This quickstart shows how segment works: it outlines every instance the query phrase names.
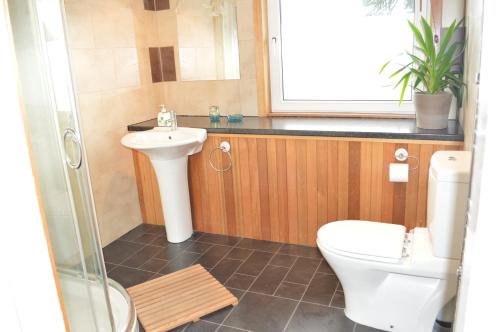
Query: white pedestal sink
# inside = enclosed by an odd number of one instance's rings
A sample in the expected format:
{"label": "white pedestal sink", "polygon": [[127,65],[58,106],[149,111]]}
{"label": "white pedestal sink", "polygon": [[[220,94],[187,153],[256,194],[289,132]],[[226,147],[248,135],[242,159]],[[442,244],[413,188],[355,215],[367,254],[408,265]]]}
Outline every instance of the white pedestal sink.
{"label": "white pedestal sink", "polygon": [[158,179],[168,241],[174,243],[182,242],[191,237],[193,232],[189,193],[187,173],[187,164],[188,156],[201,151],[203,144],[207,137],[206,129],[178,127],[174,132],[160,126],[151,130],[126,134],[120,142],[126,147],[137,150],[145,154],[150,158]]}

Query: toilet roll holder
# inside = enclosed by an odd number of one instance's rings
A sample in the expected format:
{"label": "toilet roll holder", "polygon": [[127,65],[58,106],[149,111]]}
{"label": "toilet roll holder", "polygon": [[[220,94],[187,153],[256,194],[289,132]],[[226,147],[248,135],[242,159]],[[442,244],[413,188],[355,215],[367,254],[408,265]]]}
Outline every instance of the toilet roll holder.
{"label": "toilet roll holder", "polygon": [[[416,161],[416,165],[413,167],[409,168],[409,172],[410,171],[418,169],[419,165],[419,160],[417,157],[409,155],[407,150],[403,148],[400,148],[396,150],[394,155],[396,160],[401,162],[406,161],[409,159],[413,159]],[[386,167],[389,167],[389,165],[386,165]]]}

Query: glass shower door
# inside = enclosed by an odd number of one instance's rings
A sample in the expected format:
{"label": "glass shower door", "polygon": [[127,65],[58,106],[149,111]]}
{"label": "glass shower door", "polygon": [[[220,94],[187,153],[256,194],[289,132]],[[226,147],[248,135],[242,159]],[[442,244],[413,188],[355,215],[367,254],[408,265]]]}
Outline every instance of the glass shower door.
{"label": "glass shower door", "polygon": [[51,246],[57,270],[58,281],[62,296],[66,317],[72,331],[115,331],[103,258],[97,228],[84,148],[81,137],[71,78],[65,37],[61,4],[58,0],[8,0],[9,10],[20,80],[21,96],[24,105],[36,177],[48,228]]}

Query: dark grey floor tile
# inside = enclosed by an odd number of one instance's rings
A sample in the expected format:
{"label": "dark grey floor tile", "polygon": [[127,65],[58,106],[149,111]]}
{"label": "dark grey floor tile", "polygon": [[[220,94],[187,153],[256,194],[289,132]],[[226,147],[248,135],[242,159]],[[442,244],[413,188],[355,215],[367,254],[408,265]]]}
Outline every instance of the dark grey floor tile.
{"label": "dark grey floor tile", "polygon": [[205,234],[206,234],[206,233],[195,231],[194,231],[191,237],[191,240],[194,241],[195,241]]}
{"label": "dark grey floor tile", "polygon": [[348,319],[344,314],[342,310],[332,308],[319,305],[301,302],[293,316],[286,331],[291,331],[301,332],[306,331],[325,332],[329,332],[333,331],[338,332],[352,332],[354,326],[354,322]]}
{"label": "dark grey floor tile", "polygon": [[306,291],[302,300],[305,301],[324,305],[328,306],[336,289],[338,282],[337,278],[333,275],[329,274],[316,273]]}
{"label": "dark grey floor tile", "polygon": [[142,235],[133,240],[134,243],[144,244],[147,245],[152,244],[152,243],[157,237],[162,236],[158,234],[146,233]]}
{"label": "dark grey floor tile", "polygon": [[337,291],[334,295],[332,299],[331,306],[334,307],[343,309],[345,308],[345,304],[344,293],[339,291]]}
{"label": "dark grey floor tile", "polygon": [[108,273],[116,267],[119,265],[117,265],[112,263],[106,262],[105,261],[106,272]]}
{"label": "dark grey floor tile", "polygon": [[305,291],[307,286],[306,285],[291,283],[283,281],[278,288],[275,294],[275,296],[277,296],[291,299],[296,300],[300,300],[302,297]]}
{"label": "dark grey floor tile", "polygon": [[227,280],[225,284],[226,287],[231,287],[242,290],[247,290],[254,281],[256,277],[253,276],[243,275],[236,273],[233,276]]}
{"label": "dark grey floor tile", "polygon": [[224,284],[229,278],[236,270],[241,264],[243,261],[239,260],[229,259],[225,258],[216,265],[210,272],[220,283]]}
{"label": "dark grey floor tile", "polygon": [[187,332],[212,332],[216,331],[219,326],[220,325],[211,322],[200,320],[194,323],[191,323],[182,331]]}
{"label": "dark grey floor tile", "polygon": [[241,238],[231,236],[221,235],[217,234],[205,233],[196,240],[199,242],[203,242],[221,245],[233,246],[237,244],[240,239]]}
{"label": "dark grey floor tile", "polygon": [[311,258],[322,258],[322,256],[319,250],[315,247],[304,246],[300,245],[288,244],[282,244],[284,245],[280,248],[279,253],[282,254],[292,255]]}
{"label": "dark grey floor tile", "polygon": [[234,309],[224,323],[230,326],[255,331],[261,331],[272,332],[277,331],[281,332],[286,325],[296,306],[296,301],[260,294],[250,293],[246,293],[238,305]]}
{"label": "dark grey floor tile", "polygon": [[250,291],[267,294],[269,295],[273,295],[288,271],[288,268],[268,265],[260,275],[251,287]]}
{"label": "dark grey floor tile", "polygon": [[227,326],[223,326],[223,324],[218,330],[217,332],[242,332],[242,330],[240,329],[235,328]]}
{"label": "dark grey floor tile", "polygon": [[318,268],[317,272],[329,274],[335,274],[331,267],[329,265],[326,261],[327,260],[322,260],[319,267]]}
{"label": "dark grey floor tile", "polygon": [[169,261],[174,259],[178,256],[185,251],[185,249],[191,244],[183,244],[185,243],[178,244],[174,244],[170,243],[165,246],[166,247],[161,247],[161,250],[153,257],[160,259],[167,260]]}
{"label": "dark grey floor tile", "polygon": [[143,247],[144,246],[140,244],[117,240],[103,248],[103,253],[105,261],[110,263],[119,264]]}
{"label": "dark grey floor tile", "polygon": [[[354,330],[354,332],[383,332],[383,330],[381,330],[366,326],[360,324],[356,324],[356,326]],[[434,332],[436,332],[435,330]]]}
{"label": "dark grey floor tile", "polygon": [[214,245],[200,257],[197,262],[207,269],[210,269],[216,265],[231,249],[231,247],[218,245]]}
{"label": "dark grey floor tile", "polygon": [[150,226],[146,229],[146,233],[157,234],[161,234],[165,235],[166,233],[166,231],[165,226],[161,225],[148,225]]}
{"label": "dark grey floor tile", "polygon": [[244,260],[248,258],[253,251],[248,249],[237,248],[233,248],[229,253],[227,256],[227,258],[237,259]]}
{"label": "dark grey floor tile", "polygon": [[127,288],[141,283],[147,281],[150,277],[154,275],[154,273],[139,270],[122,266],[118,266],[109,273],[108,276],[113,279],[119,283],[125,288]]}
{"label": "dark grey floor tile", "polygon": [[185,330],[185,328],[191,323],[186,323],[188,324],[184,324],[176,328],[169,330],[169,332],[180,332]]}
{"label": "dark grey floor tile", "polygon": [[148,244],[158,246],[164,247],[168,246],[169,242],[168,242],[165,234],[161,235],[159,235]]}
{"label": "dark grey floor tile", "polygon": [[190,266],[199,258],[199,254],[195,253],[187,252],[182,252],[182,253],[168,263],[164,268],[159,271],[159,273],[164,274],[166,274],[171,273]]}
{"label": "dark grey floor tile", "polygon": [[158,272],[164,268],[168,263],[168,261],[154,258],[151,258],[139,267],[139,269],[145,270],[153,272]]}
{"label": "dark grey floor tile", "polygon": [[262,251],[270,252],[274,253],[283,245],[280,243],[268,241],[251,239],[245,239],[247,238],[243,239],[238,243],[237,247],[241,248],[257,250]]}
{"label": "dark grey floor tile", "polygon": [[163,276],[165,276],[159,273],[155,273],[155,274],[151,276],[148,280],[153,280],[158,278]]}
{"label": "dark grey floor tile", "polygon": [[140,236],[145,234],[146,233],[144,228],[140,225],[125,234],[119,238],[119,240],[128,241],[132,241],[139,237]]}
{"label": "dark grey floor tile", "polygon": [[[211,322],[219,324],[223,322],[225,318],[226,318],[233,308],[233,306],[229,306],[227,307],[205,316],[201,319]],[[232,289],[227,288],[233,295],[239,299],[243,296],[244,292],[240,290]]]}
{"label": "dark grey floor tile", "polygon": [[[136,253],[131,256],[123,262],[120,264],[129,267],[136,268],[140,267],[142,265],[152,257],[156,255],[163,248],[154,246],[148,246],[146,245]],[[158,271],[154,271],[152,272],[156,272]]]}
{"label": "dark grey floor tile", "polygon": [[274,254],[266,252],[255,251],[245,262],[238,270],[239,273],[246,274],[256,276],[260,273],[267,264]]}
{"label": "dark grey floor tile", "polygon": [[274,257],[269,264],[277,266],[290,267],[291,267],[296,260],[297,258],[297,256],[284,255],[279,255],[281,254],[274,256]]}
{"label": "dark grey floor tile", "polygon": [[201,254],[204,253],[213,246],[212,244],[201,242],[192,242],[192,244],[185,249],[186,251],[193,252]]}
{"label": "dark grey floor tile", "polygon": [[307,258],[299,257],[292,267],[291,270],[285,279],[285,281],[304,284],[308,284],[312,277],[316,269],[320,262],[320,259]]}

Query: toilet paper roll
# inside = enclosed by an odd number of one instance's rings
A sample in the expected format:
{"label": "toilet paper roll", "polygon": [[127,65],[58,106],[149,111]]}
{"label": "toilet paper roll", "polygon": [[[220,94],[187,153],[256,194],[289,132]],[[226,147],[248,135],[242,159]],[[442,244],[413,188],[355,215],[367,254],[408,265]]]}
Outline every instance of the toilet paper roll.
{"label": "toilet paper roll", "polygon": [[390,182],[408,182],[409,167],[408,164],[404,163],[391,163],[389,166],[389,178]]}

